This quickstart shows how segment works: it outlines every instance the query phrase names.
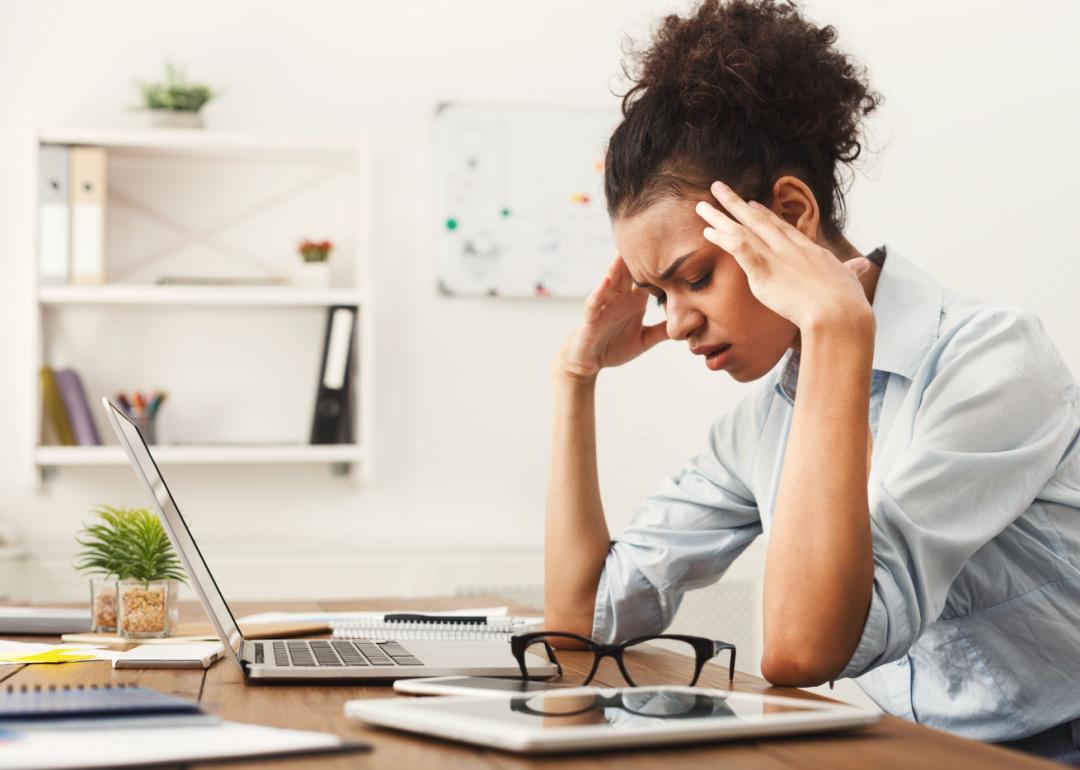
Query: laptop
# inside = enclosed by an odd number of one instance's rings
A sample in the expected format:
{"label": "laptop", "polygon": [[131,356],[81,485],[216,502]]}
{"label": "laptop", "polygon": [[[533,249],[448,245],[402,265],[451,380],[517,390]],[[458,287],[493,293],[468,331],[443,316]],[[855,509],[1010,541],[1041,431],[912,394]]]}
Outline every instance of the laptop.
{"label": "laptop", "polygon": [[[246,680],[272,681],[325,680],[393,680],[405,678],[456,675],[516,677],[521,673],[507,642],[495,640],[398,641],[393,639],[287,639],[253,640],[245,639],[137,426],[109,398],[102,398],[108,418],[136,474],[148,492],[166,531],[228,655],[239,667]],[[551,677],[557,672],[553,664],[531,654],[527,662],[530,677]]]}

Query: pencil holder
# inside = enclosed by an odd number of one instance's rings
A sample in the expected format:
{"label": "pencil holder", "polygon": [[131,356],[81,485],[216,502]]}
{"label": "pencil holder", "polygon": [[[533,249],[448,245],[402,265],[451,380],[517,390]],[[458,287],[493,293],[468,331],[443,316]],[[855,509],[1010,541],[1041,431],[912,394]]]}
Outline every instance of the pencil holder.
{"label": "pencil holder", "polygon": [[149,446],[157,443],[156,428],[156,414],[152,415],[135,415],[132,419],[138,428],[144,439]]}

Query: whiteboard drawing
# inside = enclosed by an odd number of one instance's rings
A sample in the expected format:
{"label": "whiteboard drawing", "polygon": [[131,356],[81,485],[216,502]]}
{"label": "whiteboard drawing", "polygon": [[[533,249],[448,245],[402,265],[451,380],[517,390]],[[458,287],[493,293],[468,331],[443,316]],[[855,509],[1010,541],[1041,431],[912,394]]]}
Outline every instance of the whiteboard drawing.
{"label": "whiteboard drawing", "polygon": [[615,252],[603,197],[603,163],[607,140],[619,117],[615,109],[516,107],[498,107],[451,104],[440,107],[435,116],[435,175],[439,287],[447,294],[523,297],[585,297],[596,285]]}

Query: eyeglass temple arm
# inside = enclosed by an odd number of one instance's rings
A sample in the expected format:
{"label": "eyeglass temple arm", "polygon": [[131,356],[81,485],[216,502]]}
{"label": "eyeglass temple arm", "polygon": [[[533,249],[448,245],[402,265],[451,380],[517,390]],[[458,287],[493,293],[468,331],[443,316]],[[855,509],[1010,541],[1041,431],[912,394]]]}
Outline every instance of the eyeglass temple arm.
{"label": "eyeglass temple arm", "polygon": [[734,645],[728,643],[716,641],[714,644],[714,657],[725,650],[730,650],[729,671],[729,681],[733,681],[734,677],[736,658],[736,649]]}
{"label": "eyeglass temple arm", "polygon": [[545,648],[550,661],[555,664],[559,676],[563,676],[563,670],[550,644],[546,639],[541,639],[542,642]]}

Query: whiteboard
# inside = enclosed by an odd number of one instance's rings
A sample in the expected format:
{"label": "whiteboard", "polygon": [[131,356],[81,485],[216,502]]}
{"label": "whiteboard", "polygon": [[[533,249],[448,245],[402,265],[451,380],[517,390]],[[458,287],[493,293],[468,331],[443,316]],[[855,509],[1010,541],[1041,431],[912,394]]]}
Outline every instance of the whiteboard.
{"label": "whiteboard", "polygon": [[619,119],[617,110],[590,108],[507,107],[446,104],[435,115],[435,154],[438,274],[439,287],[446,294],[527,297],[585,297],[598,282],[615,253],[603,195],[603,164],[607,140]]}

